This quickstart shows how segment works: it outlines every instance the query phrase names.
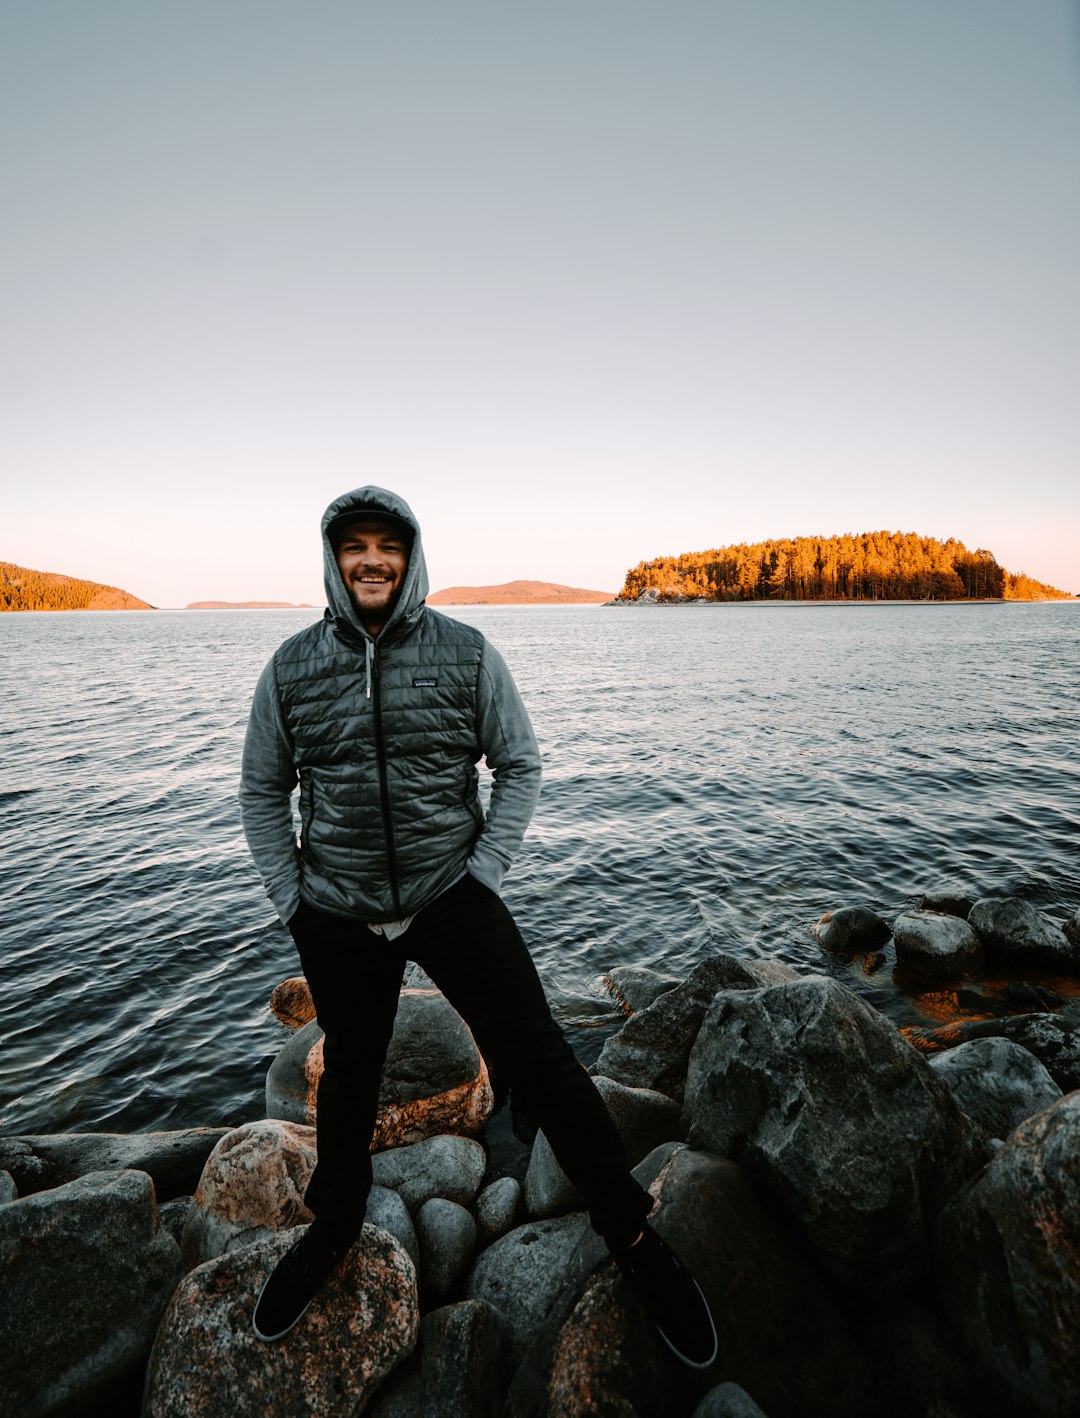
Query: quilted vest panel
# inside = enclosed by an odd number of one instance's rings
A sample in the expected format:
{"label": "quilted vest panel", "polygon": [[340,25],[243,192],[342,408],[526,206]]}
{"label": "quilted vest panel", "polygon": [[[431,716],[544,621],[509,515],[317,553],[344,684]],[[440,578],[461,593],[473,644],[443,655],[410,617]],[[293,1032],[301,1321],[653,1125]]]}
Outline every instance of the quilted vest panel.
{"label": "quilted vest panel", "polygon": [[341,637],[327,619],[285,643],[276,654],[275,667],[283,711],[292,734],[300,784],[302,893],[310,903],[335,913],[375,922],[403,918],[424,906],[460,875],[483,824],[475,763],[483,755],[476,731],[476,706],[483,637],[479,631],[428,610],[402,638],[377,645],[369,697],[364,643]]}

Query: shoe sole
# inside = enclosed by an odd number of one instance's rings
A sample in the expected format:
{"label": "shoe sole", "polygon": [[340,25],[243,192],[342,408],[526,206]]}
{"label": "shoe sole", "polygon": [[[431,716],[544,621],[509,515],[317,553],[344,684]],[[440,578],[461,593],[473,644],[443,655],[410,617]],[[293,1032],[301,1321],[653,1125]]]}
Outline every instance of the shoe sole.
{"label": "shoe sole", "polygon": [[308,1301],[291,1322],[284,1329],[272,1334],[265,1334],[259,1330],[256,1321],[259,1305],[272,1276],[272,1270],[262,1285],[252,1313],[251,1328],[255,1337],[264,1343],[272,1343],[280,1340],[292,1330],[310,1307],[312,1300]]}
{"label": "shoe sole", "polygon": [[718,1353],[718,1338],[714,1321],[707,1301],[696,1280],[688,1276],[697,1291],[708,1319],[713,1341],[712,1353],[706,1361],[697,1361],[690,1358],[674,1345],[662,1328],[654,1322],[654,1328],[671,1352],[686,1366],[696,1370],[704,1370],[710,1368],[715,1363]]}

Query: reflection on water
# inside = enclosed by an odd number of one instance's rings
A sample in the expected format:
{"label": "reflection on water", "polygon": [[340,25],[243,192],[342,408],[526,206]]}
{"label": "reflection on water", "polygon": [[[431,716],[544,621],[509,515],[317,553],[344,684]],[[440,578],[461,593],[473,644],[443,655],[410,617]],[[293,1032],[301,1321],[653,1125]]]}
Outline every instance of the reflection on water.
{"label": "reflection on water", "polygon": [[[530,706],[544,755],[545,781],[536,820],[505,888],[562,1016],[587,1060],[622,1016],[597,981],[614,964],[643,963],[681,976],[714,949],[835,972],[903,1025],[927,1022],[927,995],[894,982],[891,953],[878,973],[822,957],[809,928],[826,909],[862,902],[891,917],[942,877],[958,878],[970,895],[1016,893],[1061,917],[1080,904],[1076,843],[1080,816],[1080,614],[1070,605],[890,606],[753,605],[645,609],[484,607],[452,612],[485,629],[509,660]],[[235,799],[241,739],[254,680],[275,645],[315,617],[312,611],[27,614],[0,616],[0,669],[6,689],[0,732],[6,774],[0,804],[4,872],[0,921],[0,1124],[6,1131],[180,1126],[260,1115],[264,1071],[282,1038],[265,1005],[274,983],[297,970],[291,943],[264,898],[241,838]]]}

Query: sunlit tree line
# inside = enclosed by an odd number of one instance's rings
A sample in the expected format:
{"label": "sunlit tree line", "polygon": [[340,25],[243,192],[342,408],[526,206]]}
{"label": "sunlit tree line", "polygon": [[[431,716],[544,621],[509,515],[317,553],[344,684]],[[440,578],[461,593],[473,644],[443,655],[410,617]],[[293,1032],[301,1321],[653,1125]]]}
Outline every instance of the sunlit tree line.
{"label": "sunlit tree line", "polygon": [[0,611],[33,610],[78,610],[87,608],[96,595],[110,589],[101,584],[28,569],[6,562],[0,562]]}
{"label": "sunlit tree line", "polygon": [[641,562],[627,573],[621,597],[635,600],[644,589],[657,588],[663,597],[728,601],[770,599],[805,600],[870,600],[885,599],[952,600],[968,598],[1017,599],[1068,598],[1067,594],[1022,575],[1013,575],[1000,566],[991,552],[981,548],[972,552],[953,538],[945,542],[911,533],[881,531],[854,535],[784,539],[731,546]]}

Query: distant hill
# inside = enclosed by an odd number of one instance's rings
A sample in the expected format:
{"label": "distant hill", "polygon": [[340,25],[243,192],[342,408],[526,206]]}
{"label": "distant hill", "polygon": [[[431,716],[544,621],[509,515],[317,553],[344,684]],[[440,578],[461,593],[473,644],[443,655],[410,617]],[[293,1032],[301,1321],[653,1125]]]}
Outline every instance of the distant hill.
{"label": "distant hill", "polygon": [[912,533],[880,531],[824,537],[812,536],[735,545],[644,561],[629,570],[618,600],[624,604],[643,598],[649,602],[783,600],[1029,600],[1072,599],[1069,593],[1000,567],[992,552],[981,547],[973,552],[951,537],[946,542]]}
{"label": "distant hill", "polygon": [[531,580],[515,580],[510,582],[489,586],[467,587],[455,586],[427,595],[428,605],[530,604],[537,605],[568,604],[599,604],[612,600],[612,593],[571,587],[555,583]]}
{"label": "distant hill", "polygon": [[273,601],[254,601],[236,602],[214,601],[201,601],[187,604],[184,609],[246,609],[279,608],[315,608],[306,603],[292,603]]}
{"label": "distant hill", "polygon": [[39,571],[0,561],[0,611],[81,610],[130,610],[153,609],[148,603],[116,587],[59,574]]}

